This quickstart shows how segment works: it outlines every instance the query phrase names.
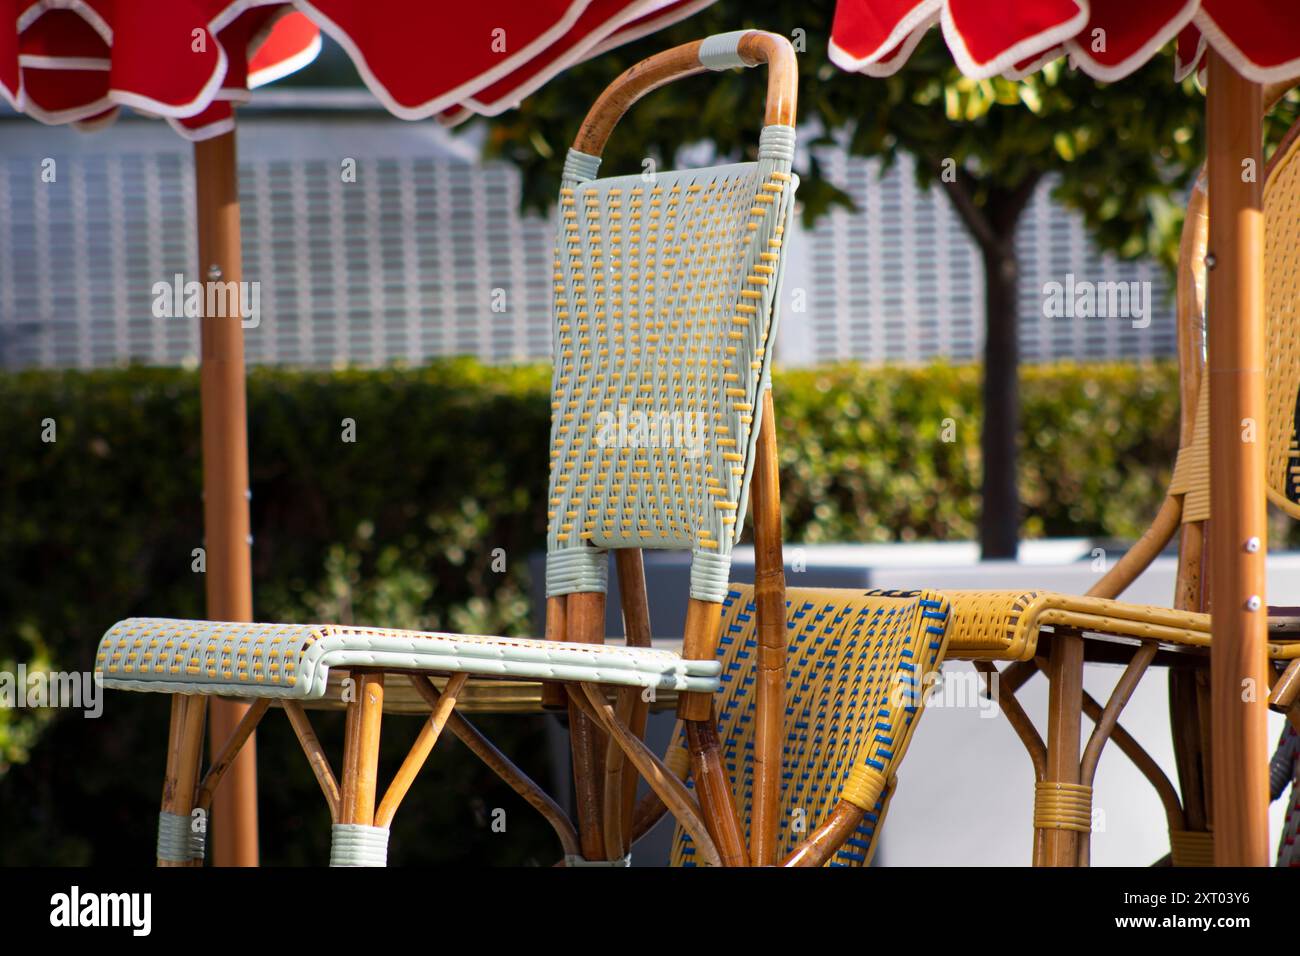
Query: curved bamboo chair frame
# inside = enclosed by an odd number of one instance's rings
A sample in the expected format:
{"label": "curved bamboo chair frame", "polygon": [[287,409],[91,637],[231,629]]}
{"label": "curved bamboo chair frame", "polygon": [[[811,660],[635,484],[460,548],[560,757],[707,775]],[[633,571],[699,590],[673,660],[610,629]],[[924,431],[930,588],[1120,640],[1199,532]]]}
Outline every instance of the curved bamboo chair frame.
{"label": "curved bamboo chair frame", "polygon": [[[1043,611],[1036,622],[1055,627],[1048,658],[1037,657],[1027,672],[1022,662],[1010,665],[999,674],[1001,707],[1030,755],[1039,791],[1035,824],[1034,861],[1036,865],[1088,865],[1090,825],[1074,810],[1086,807],[1100,754],[1111,738],[1152,785],[1165,808],[1174,865],[1212,865],[1214,856],[1208,800],[1208,691],[1203,658],[1170,668],[1171,717],[1182,796],[1156,763],[1117,721],[1142,675],[1155,662],[1162,637],[1181,645],[1209,648],[1209,621],[1206,604],[1206,520],[1189,518],[1187,496],[1206,493],[1179,483],[1176,476],[1147,532],[1082,598],[1060,597],[1061,611]],[[1196,429],[1206,401],[1204,367],[1205,257],[1208,234],[1208,194],[1203,170],[1190,195],[1180,247],[1176,312],[1180,377],[1179,457],[1191,454],[1203,436]],[[1174,538],[1180,534],[1173,612],[1160,612],[1139,624],[1104,617],[1104,601],[1118,598]],[[1100,705],[1081,689],[1086,629],[1124,635],[1140,640],[1105,706]],[[1300,645],[1269,644],[1270,656],[1286,669],[1275,676],[1269,706],[1284,712],[1292,711],[1300,694]],[[1045,745],[1015,698],[1015,691],[1039,669],[1049,680],[1049,735]],[[1287,135],[1265,167],[1265,183],[1300,135],[1300,122]],[[1081,756],[1075,745],[1085,713],[1095,725]],[[1264,97],[1271,108],[1295,83],[1269,86]],[[988,681],[997,671],[992,661],[972,658]],[[1098,599],[1099,617],[1086,612],[1089,599]],[[1281,506],[1279,493],[1270,485],[1269,499]],[[1294,516],[1300,509],[1288,501],[1282,509]]]}
{"label": "curved bamboo chair frame", "polygon": [[[427,673],[360,667],[351,669],[356,694],[348,705],[342,775],[336,776],[300,702],[286,699],[281,703],[319,784],[336,827],[361,831],[385,830],[444,729],[448,729],[548,821],[560,841],[567,866],[587,862],[617,864],[665,805],[691,834],[705,863],[743,865],[751,862],[721,765],[708,695],[685,692],[678,698],[678,709],[690,733],[699,805],[684,784],[687,767],[668,767],[642,743],[649,701],[637,688],[620,688],[612,706],[596,684],[545,684],[542,704],[569,707],[575,762],[578,827],[551,798],[500,752],[455,709],[468,675],[454,673],[440,692]],[[159,844],[159,866],[197,866],[204,860],[202,833],[192,827],[191,811],[205,816],[217,786],[271,705],[269,697],[254,702],[199,781],[207,697],[196,694],[173,695]],[[770,392],[765,392],[750,496],[764,597],[765,659],[770,675],[761,692],[767,721],[778,729],[764,736],[763,792],[775,795],[779,788],[784,638],[784,594],[775,436]],[[573,142],[576,149],[597,158],[618,121],[642,96],[671,81],[723,66],[700,61],[707,40],[685,44],[644,60],[623,73],[598,97]],[[376,789],[379,730],[385,708],[385,677],[404,675],[431,710],[426,722],[385,794]],[[798,78],[793,49],[785,38],[756,30],[714,38],[725,46],[733,38],[740,66],[769,65],[766,125],[794,123]],[[548,600],[546,638],[596,643],[604,640],[604,594],[576,593]],[[641,552],[628,547],[614,551],[629,646],[649,647],[651,634]],[[711,660],[717,637],[718,608],[693,599],[684,654]],[[346,859],[381,865],[384,852],[356,833],[357,844],[343,850]],[[623,772],[628,762],[649,782],[656,806],[635,804],[637,776]],[[766,821],[755,840],[755,854],[772,853],[760,833],[775,829],[775,799],[763,811]]]}

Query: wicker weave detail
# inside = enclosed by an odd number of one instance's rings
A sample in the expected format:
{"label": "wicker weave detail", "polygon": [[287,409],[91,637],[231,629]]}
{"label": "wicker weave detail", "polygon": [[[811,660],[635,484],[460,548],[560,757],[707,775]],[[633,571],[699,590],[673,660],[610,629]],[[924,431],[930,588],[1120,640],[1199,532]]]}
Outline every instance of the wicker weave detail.
{"label": "wicker weave detail", "polygon": [[1189,523],[1207,520],[1210,514],[1209,399],[1208,375],[1202,381],[1194,420],[1193,435],[1190,444],[1179,449],[1170,486],[1170,494],[1184,494],[1182,522]]}
{"label": "wicker weave detail", "polygon": [[[1296,137],[1273,167],[1264,186],[1265,259],[1264,263],[1266,334],[1266,420],[1265,425],[1267,484],[1269,498],[1293,518],[1300,518],[1300,446],[1297,442],[1297,422],[1300,418],[1300,159],[1300,137]],[[1185,495],[1183,522],[1203,521],[1210,517],[1209,425],[1210,377],[1205,376],[1199,393],[1191,445],[1180,450],[1170,491]]]}
{"label": "wicker weave detail", "polygon": [[106,687],[129,690],[316,699],[326,694],[330,669],[360,666],[546,680],[577,680],[620,685],[709,692],[716,688],[719,666],[716,661],[685,661],[675,652],[659,649],[480,635],[465,635],[350,626],[269,624],[130,618],[115,625],[102,638],[96,658],[96,673]]}
{"label": "wicker weave detail", "polygon": [[1300,518],[1300,450],[1297,446],[1297,416],[1300,411],[1300,136],[1292,138],[1284,155],[1274,163],[1264,185],[1265,310],[1267,325],[1266,356],[1266,379],[1267,479],[1270,499],[1293,518]]}
{"label": "wicker weave detail", "polygon": [[[874,851],[874,838],[894,790],[893,779],[925,704],[925,696],[943,659],[947,639],[948,601],[923,590],[884,593],[826,589],[788,589],[786,711],[778,853],[784,856],[811,833],[841,797],[867,811],[861,826],[831,860],[831,865],[865,866]],[[719,652],[723,665],[722,686],[715,698],[724,764],[731,777],[739,812],[747,833],[752,824],[752,760],[756,708],[757,616],[752,586],[734,586],[724,602]],[[692,866],[695,848],[680,829],[674,838],[673,863]],[[666,758],[674,769],[686,766],[684,742],[679,737]]]}
{"label": "wicker weave detail", "polygon": [[1214,865],[1214,840],[1212,832],[1200,831],[1170,830],[1171,862],[1174,867],[1210,867]]}
{"label": "wicker weave detail", "polygon": [[204,832],[193,830],[191,817],[184,815],[179,815],[164,811],[159,814],[159,820],[156,855],[159,860],[175,863],[186,863],[204,858],[205,850]]}
{"label": "wicker weave detail", "polygon": [[1088,785],[1043,781],[1038,781],[1035,786],[1034,825],[1035,829],[1057,829],[1087,833],[1091,831],[1092,796],[1093,788]]}
{"label": "wicker weave detail", "polygon": [[766,380],[777,323],[785,243],[797,180],[790,172],[794,130],[772,125],[761,132],[758,163],[597,179],[591,157],[570,152],[561,189],[555,263],[554,342],[550,486],[548,496],[548,596],[604,588],[594,568],[611,546],[692,550],[691,594],[701,600],[720,601],[725,593],[731,552],[742,526]]}
{"label": "wicker weave detail", "polygon": [[387,865],[389,829],[359,824],[334,824],[331,829],[330,867],[383,867]]}

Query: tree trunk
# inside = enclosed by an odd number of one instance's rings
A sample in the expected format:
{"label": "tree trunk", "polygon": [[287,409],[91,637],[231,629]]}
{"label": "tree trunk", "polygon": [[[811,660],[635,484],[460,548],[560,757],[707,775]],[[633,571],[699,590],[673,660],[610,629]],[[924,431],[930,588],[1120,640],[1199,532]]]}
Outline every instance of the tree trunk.
{"label": "tree trunk", "polygon": [[981,442],[983,468],[980,537],[982,559],[1016,557],[1020,520],[1020,505],[1017,483],[1018,440],[1020,425],[1018,374],[1018,264],[1013,241],[1008,236],[1005,241],[982,246],[985,279],[986,337],[984,351],[984,376],[982,389],[984,413]]}
{"label": "tree trunk", "polygon": [[1018,262],[1014,239],[1019,218],[1034,193],[1042,174],[1030,173],[1012,187],[983,186],[968,170],[958,167],[953,177],[941,177],[946,193],[981,252],[985,276],[986,333],[983,390],[984,416],[980,441],[983,467],[980,530],[982,559],[1016,558],[1021,512],[1017,484],[1018,437],[1020,425],[1018,375]]}

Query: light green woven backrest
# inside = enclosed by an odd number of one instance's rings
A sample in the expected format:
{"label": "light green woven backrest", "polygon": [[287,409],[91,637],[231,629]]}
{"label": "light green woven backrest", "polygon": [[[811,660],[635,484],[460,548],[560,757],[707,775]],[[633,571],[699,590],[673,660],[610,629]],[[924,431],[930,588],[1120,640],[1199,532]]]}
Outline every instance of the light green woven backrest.
{"label": "light green woven backrest", "polygon": [[777,319],[777,303],[796,180],[790,173],[795,131],[786,125],[762,130],[758,162],[662,173],[595,179],[599,159],[570,149],[561,189],[555,267],[554,348],[547,579],[547,596],[606,589],[606,549],[620,547],[691,549],[691,597],[720,602],[726,589],[732,548],[741,530]]}

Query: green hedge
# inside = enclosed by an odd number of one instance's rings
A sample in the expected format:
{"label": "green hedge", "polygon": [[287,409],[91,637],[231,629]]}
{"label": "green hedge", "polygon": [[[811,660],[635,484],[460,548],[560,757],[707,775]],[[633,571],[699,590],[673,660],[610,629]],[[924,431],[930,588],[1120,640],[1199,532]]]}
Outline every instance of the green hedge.
{"label": "green hedge", "polygon": [[[526,555],[543,546],[549,371],[540,367],[500,368],[459,360],[417,369],[327,372],[256,369],[248,381],[256,607],[259,619],[325,619],[410,627],[528,632]],[[203,578],[191,570],[191,552],[202,544],[197,376],[192,371],[136,368],[89,372],[28,372],[0,375],[0,670],[16,664],[85,670],[105,626],[128,615],[200,616]],[[809,542],[972,538],[979,513],[979,369],[971,367],[865,369],[847,366],[780,373],[775,379],[787,540]],[[1160,364],[1034,367],[1022,371],[1023,447],[1021,479],[1028,535],[1136,536],[1153,514],[1169,476],[1176,446],[1176,369]],[[0,862],[89,862],[115,853],[146,861],[161,772],[165,698],[113,694],[103,719],[0,710],[0,833]],[[411,860],[443,863],[472,853],[477,861],[549,861],[550,839],[467,755],[453,751],[422,784],[432,796],[398,818],[411,827]],[[289,736],[270,727],[262,736],[263,766],[278,765],[267,793],[268,860],[290,862],[325,853],[319,795]],[[524,752],[542,754],[540,720],[495,722]],[[484,805],[516,807],[514,839],[502,841],[481,825]],[[463,827],[457,842],[431,838],[445,826]],[[355,421],[355,442],[343,442],[344,419]],[[497,548],[507,556],[504,574],[492,569]],[[46,419],[55,422],[56,441],[42,441]],[[394,761],[408,740],[390,738]]]}

